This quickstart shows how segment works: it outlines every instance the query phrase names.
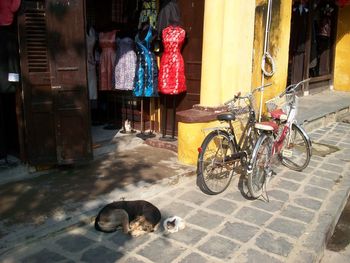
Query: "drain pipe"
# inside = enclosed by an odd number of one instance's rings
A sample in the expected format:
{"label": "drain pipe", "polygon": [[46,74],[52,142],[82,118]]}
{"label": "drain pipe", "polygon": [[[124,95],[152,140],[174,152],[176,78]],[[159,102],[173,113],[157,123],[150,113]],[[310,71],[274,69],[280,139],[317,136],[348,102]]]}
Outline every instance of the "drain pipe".
{"label": "drain pipe", "polygon": [[[261,65],[262,75],[261,86],[263,86],[265,77],[272,77],[275,72],[275,65],[274,61],[272,57],[268,51],[269,41],[271,22],[271,18],[272,0],[268,0],[267,16],[265,30],[264,44],[264,48]],[[261,91],[260,99],[259,118],[259,123],[261,120],[263,104],[263,100],[264,88],[262,88]],[[271,71],[267,71],[265,67],[266,64],[270,64],[271,67]]]}

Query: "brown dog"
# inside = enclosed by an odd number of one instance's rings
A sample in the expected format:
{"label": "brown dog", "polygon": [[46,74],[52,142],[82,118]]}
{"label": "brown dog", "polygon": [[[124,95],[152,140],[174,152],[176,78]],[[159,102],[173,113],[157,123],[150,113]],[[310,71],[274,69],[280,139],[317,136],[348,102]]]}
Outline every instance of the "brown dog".
{"label": "brown dog", "polygon": [[121,227],[124,233],[129,233],[133,236],[139,236],[146,233],[155,231],[157,228],[161,219],[161,214],[158,208],[152,204],[146,201],[142,200],[138,200],[134,201],[119,201],[108,204],[100,210],[95,220],[95,228],[96,230],[108,233],[116,231],[117,229]]}

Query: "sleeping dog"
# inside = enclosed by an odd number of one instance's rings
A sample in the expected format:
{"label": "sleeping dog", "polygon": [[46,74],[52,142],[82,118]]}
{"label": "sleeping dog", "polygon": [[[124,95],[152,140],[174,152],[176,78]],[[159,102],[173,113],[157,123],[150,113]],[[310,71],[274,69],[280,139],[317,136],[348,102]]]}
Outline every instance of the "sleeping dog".
{"label": "sleeping dog", "polygon": [[146,201],[142,200],[138,200],[134,201],[119,201],[108,204],[100,210],[95,220],[95,228],[96,230],[108,233],[116,231],[117,229],[121,227],[124,233],[128,233],[135,237],[142,235],[146,233],[155,231],[157,228],[161,219],[161,214],[158,208],[152,204]]}

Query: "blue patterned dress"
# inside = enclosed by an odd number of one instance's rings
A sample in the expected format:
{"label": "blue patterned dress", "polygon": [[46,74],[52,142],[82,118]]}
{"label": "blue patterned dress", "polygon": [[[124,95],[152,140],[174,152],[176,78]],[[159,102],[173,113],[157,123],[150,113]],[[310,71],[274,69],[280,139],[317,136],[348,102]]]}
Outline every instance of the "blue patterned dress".
{"label": "blue patterned dress", "polygon": [[133,90],[133,95],[139,97],[153,97],[158,96],[158,69],[155,54],[151,51],[152,31],[152,27],[150,26],[144,40],[140,40],[138,34],[135,39],[137,55],[137,63],[135,81],[135,86]]}

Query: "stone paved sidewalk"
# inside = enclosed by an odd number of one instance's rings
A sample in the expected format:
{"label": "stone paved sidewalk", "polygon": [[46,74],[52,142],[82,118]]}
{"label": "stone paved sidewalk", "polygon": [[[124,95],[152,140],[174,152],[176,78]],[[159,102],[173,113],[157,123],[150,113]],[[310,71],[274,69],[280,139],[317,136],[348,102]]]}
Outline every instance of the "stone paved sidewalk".
{"label": "stone paved sidewalk", "polygon": [[[110,234],[101,233],[94,230],[92,221],[85,224],[71,226],[61,231],[49,231],[43,236],[30,239],[17,245],[0,256],[0,262],[154,262],[289,262],[318,262],[322,256],[326,240],[331,234],[349,194],[350,186],[350,124],[335,123],[325,128],[318,129],[310,134],[318,149],[330,145],[340,150],[327,155],[321,150],[316,152],[312,157],[309,167],[302,172],[293,172],[281,166],[276,168],[277,175],[270,181],[268,192],[270,202],[262,200],[250,200],[245,197],[243,183],[237,177],[226,191],[220,195],[210,196],[204,194],[197,188],[195,176],[179,178],[179,181],[170,180],[165,183],[131,191],[123,195],[130,199],[145,198],[160,208],[163,219],[169,216],[176,215],[185,218],[187,228],[177,233],[165,236],[161,227],[157,232],[137,238],[133,238],[118,232]],[[97,210],[90,213],[95,215]],[[116,197],[122,193],[116,193]]]}

